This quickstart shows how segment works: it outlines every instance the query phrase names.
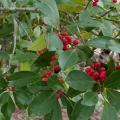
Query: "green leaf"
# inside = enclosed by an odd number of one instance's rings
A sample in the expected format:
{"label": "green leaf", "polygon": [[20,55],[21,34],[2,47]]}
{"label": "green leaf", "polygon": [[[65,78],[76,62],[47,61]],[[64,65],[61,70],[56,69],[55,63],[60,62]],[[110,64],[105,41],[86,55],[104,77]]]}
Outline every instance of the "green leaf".
{"label": "green leaf", "polygon": [[30,71],[31,69],[31,65],[27,62],[25,63],[21,63],[20,66],[20,71]]}
{"label": "green leaf", "polygon": [[48,80],[48,86],[54,90],[64,89],[64,88],[63,84],[59,81],[57,76],[53,76],[49,78],[51,79]]}
{"label": "green leaf", "polygon": [[58,59],[60,67],[62,68],[60,69],[64,69],[63,70],[68,68],[76,64],[79,60],[78,56],[77,51],[71,50],[67,51],[65,51],[61,53]]}
{"label": "green leaf", "polygon": [[42,35],[36,40],[28,47],[28,50],[35,51],[41,50],[45,48],[46,48],[46,44],[45,35],[44,34]]}
{"label": "green leaf", "polygon": [[98,100],[98,94],[95,92],[86,92],[83,97],[83,99],[81,103],[82,105],[91,106],[95,106],[97,104]]}
{"label": "green leaf", "polygon": [[39,26],[38,26],[34,28],[34,35],[37,39],[39,37],[41,33],[40,28]]}
{"label": "green leaf", "polygon": [[120,92],[110,89],[108,89],[106,90],[107,94],[107,98],[110,104],[116,108],[116,110],[120,110],[120,103],[119,105],[120,101]]}
{"label": "green leaf", "polygon": [[87,44],[90,46],[98,48],[106,49],[116,52],[120,52],[120,42],[115,40],[114,39],[109,37],[106,37],[102,36],[104,37],[99,37],[88,41]]}
{"label": "green leaf", "polygon": [[6,120],[3,114],[4,113],[0,113],[0,120]]}
{"label": "green leaf", "polygon": [[17,87],[22,87],[27,85],[38,80],[39,80],[39,75],[36,73],[28,71],[20,71],[22,72],[17,72],[13,74],[9,77],[10,83],[8,84],[16,86]]}
{"label": "green leaf", "polygon": [[17,105],[18,106],[20,107],[18,108],[26,108],[30,103],[32,99],[32,97],[28,91],[26,90],[18,90],[20,91],[16,91],[13,93],[15,100],[15,101]]}
{"label": "green leaf", "polygon": [[9,54],[5,52],[0,51],[0,60],[9,60]]}
{"label": "green leaf", "polygon": [[71,87],[77,90],[83,91],[90,90],[93,88],[95,81],[85,73],[84,72],[80,70],[81,71],[77,70],[74,70],[70,72],[67,77],[67,81],[66,81],[69,85]]}
{"label": "green leaf", "polygon": [[112,23],[110,21],[104,20],[103,21],[101,24],[100,29],[101,29],[104,36],[107,36],[112,37],[113,32],[114,28]]}
{"label": "green leaf", "polygon": [[53,27],[57,27],[59,24],[59,14],[57,6],[55,0],[40,0],[40,2],[36,2],[35,4],[38,9],[40,9],[44,16],[44,21]]}
{"label": "green leaf", "polygon": [[71,116],[71,120],[88,120],[91,116],[93,114],[95,106],[94,108],[92,105],[92,107],[81,105],[81,101],[78,101],[75,105]]}
{"label": "green leaf", "polygon": [[104,106],[101,120],[118,120],[115,108],[110,105],[109,103],[105,103]]}
{"label": "green leaf", "polygon": [[57,36],[57,35],[53,33],[49,33],[47,37],[47,44],[49,51],[54,51],[63,49],[63,45],[61,41]]}
{"label": "green leaf", "polygon": [[104,87],[109,88],[116,89],[120,89],[120,70],[115,70],[117,71],[112,72],[108,77],[106,81],[104,83]]}
{"label": "green leaf", "polygon": [[59,103],[56,99],[56,102],[54,104],[54,108],[52,114],[52,119],[50,120],[62,120],[61,108]]}
{"label": "green leaf", "polygon": [[51,60],[51,56],[55,54],[55,52],[51,51],[46,51],[41,55],[39,56],[35,62],[35,66],[36,65],[40,67],[45,67],[50,65]]}
{"label": "green leaf", "polygon": [[14,111],[15,113],[15,107],[14,103],[10,97],[8,101],[8,102],[2,106],[1,111],[5,117],[6,119],[7,120],[11,120],[12,114]]}
{"label": "green leaf", "polygon": [[87,59],[93,56],[93,52],[92,51],[88,46],[84,45],[85,46],[82,45],[80,46],[79,46],[77,50],[78,54],[80,60],[85,60],[83,61],[89,60]]}
{"label": "green leaf", "polygon": [[48,92],[43,92],[38,95],[34,98],[32,102],[29,106],[28,108],[28,112],[30,116],[43,116],[48,113],[49,113],[53,110],[54,106],[54,104],[56,101],[55,94],[54,96],[53,92],[47,91]]}

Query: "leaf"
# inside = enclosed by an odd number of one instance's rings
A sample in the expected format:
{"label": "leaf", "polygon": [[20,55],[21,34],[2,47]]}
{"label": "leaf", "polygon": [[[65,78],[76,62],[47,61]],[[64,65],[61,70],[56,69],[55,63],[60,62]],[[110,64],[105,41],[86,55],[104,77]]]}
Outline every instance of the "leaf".
{"label": "leaf", "polygon": [[105,103],[104,106],[102,115],[101,120],[118,120],[115,108],[110,105],[109,103]]}
{"label": "leaf", "polygon": [[0,52],[0,60],[9,60],[9,54],[5,52],[1,51]]}
{"label": "leaf", "polygon": [[101,24],[100,29],[101,29],[104,36],[107,36],[112,37],[113,32],[114,28],[113,24],[109,21],[105,20],[103,20],[103,22]]}
{"label": "leaf", "polygon": [[15,101],[17,105],[18,106],[20,107],[18,108],[26,108],[30,103],[32,99],[32,97],[28,91],[26,90],[17,90],[19,91],[15,91],[13,94],[15,99]]}
{"label": "leaf", "polygon": [[6,120],[3,114],[4,113],[0,113],[0,120]]}
{"label": "leaf", "polygon": [[117,71],[114,71],[109,75],[107,79],[104,83],[104,87],[106,88],[119,89],[120,89],[120,70],[115,70]]}
{"label": "leaf", "polygon": [[8,84],[13,85],[19,88],[20,87],[26,86],[27,85],[38,80],[39,80],[39,75],[36,73],[28,71],[20,71],[22,72],[17,72],[13,74],[9,77],[10,83]]}
{"label": "leaf", "polygon": [[6,119],[7,120],[11,120],[12,114],[14,111],[15,113],[15,107],[14,103],[10,97],[8,101],[8,102],[2,106],[1,111],[5,117]]}
{"label": "leaf", "polygon": [[52,114],[52,119],[50,120],[62,120],[61,108],[59,103],[56,99],[56,102],[54,104],[54,108]]}
{"label": "leaf", "polygon": [[57,36],[57,35],[53,33],[49,33],[47,37],[47,44],[49,51],[51,51],[62,50],[63,49],[63,45],[61,41]]}
{"label": "leaf", "polygon": [[80,70],[81,71],[77,70],[74,70],[70,72],[67,77],[66,81],[69,85],[71,87],[77,90],[83,91],[90,90],[93,88],[95,81],[85,73],[84,72]]}
{"label": "leaf", "polygon": [[79,46],[77,50],[78,54],[80,60],[86,61],[87,60],[91,57],[93,56],[93,52],[92,51],[88,46],[84,45],[85,46],[81,45],[83,46]]}
{"label": "leaf", "polygon": [[21,63],[20,66],[20,71],[30,71],[31,69],[31,65],[27,62],[25,63]]}
{"label": "leaf", "polygon": [[80,27],[82,28],[86,27],[86,28],[91,27],[95,28],[93,27],[97,28],[96,27],[98,28],[101,24],[102,23],[97,20],[95,20],[91,17],[90,16],[88,12],[86,11],[81,13],[79,18],[80,18],[79,22],[78,20],[76,24]]}
{"label": "leaf", "polygon": [[53,27],[57,27],[59,24],[59,14],[57,6],[55,0],[40,0],[40,2],[36,2],[35,4],[38,9],[40,9],[44,16],[44,22],[47,23],[49,24],[47,25],[51,25]]}
{"label": "leaf", "polygon": [[110,89],[106,89],[107,94],[107,98],[110,104],[116,108],[116,110],[120,110],[120,103],[119,105],[120,99],[120,92]]}
{"label": "leaf", "polygon": [[87,44],[89,46],[95,47],[98,48],[106,49],[116,52],[118,52],[119,54],[120,50],[120,42],[113,39],[113,38],[102,36],[104,37],[99,37],[88,41]]}
{"label": "leaf", "polygon": [[40,67],[45,67],[50,65],[51,60],[51,56],[55,54],[55,52],[51,51],[45,51],[43,54],[38,57],[34,63],[36,63],[34,64]]}
{"label": "leaf", "polygon": [[37,39],[40,35],[41,31],[40,32],[40,27],[38,26],[34,28],[34,35]]}
{"label": "leaf", "polygon": [[76,64],[79,60],[77,53],[77,51],[71,50],[67,51],[65,51],[61,53],[58,59],[60,67],[62,67],[60,68],[64,70]]}
{"label": "leaf", "polygon": [[78,101],[75,105],[71,116],[71,120],[88,120],[91,116],[93,114],[94,110],[95,107],[92,107],[81,105],[81,101]]}
{"label": "leaf", "polygon": [[55,76],[51,76],[50,79],[49,78],[47,85],[48,83],[48,86],[54,90],[64,89],[64,88],[63,84],[59,81],[57,76],[53,75]]}
{"label": "leaf", "polygon": [[95,106],[97,104],[98,100],[98,94],[95,92],[86,92],[83,97],[83,99],[81,103],[82,105],[91,106]]}
{"label": "leaf", "polygon": [[54,92],[46,91],[48,92],[43,92],[38,95],[34,98],[32,102],[29,106],[28,108],[28,112],[30,116],[42,116],[46,115],[46,114],[51,112],[52,111],[54,107],[54,103],[56,102],[56,99],[53,93]]}
{"label": "leaf", "polygon": [[42,34],[39,38],[32,43],[28,48],[28,50],[35,51],[41,50],[45,48],[46,48],[46,44],[45,35]]}

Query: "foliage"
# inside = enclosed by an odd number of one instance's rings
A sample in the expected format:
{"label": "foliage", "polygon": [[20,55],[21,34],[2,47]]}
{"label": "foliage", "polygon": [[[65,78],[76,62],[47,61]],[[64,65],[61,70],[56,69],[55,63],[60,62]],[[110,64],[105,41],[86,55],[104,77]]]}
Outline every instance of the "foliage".
{"label": "foliage", "polygon": [[13,112],[18,108],[26,110],[29,117],[39,116],[47,120],[62,120],[61,107],[66,108],[68,116],[70,120],[86,120],[90,119],[95,110],[95,109],[101,97],[101,102],[103,109],[101,116],[100,115],[101,120],[118,120],[118,113],[120,109],[120,67],[120,22],[119,18],[120,14],[120,0],[53,0],[1,0],[0,3],[0,55],[0,120],[10,120]]}

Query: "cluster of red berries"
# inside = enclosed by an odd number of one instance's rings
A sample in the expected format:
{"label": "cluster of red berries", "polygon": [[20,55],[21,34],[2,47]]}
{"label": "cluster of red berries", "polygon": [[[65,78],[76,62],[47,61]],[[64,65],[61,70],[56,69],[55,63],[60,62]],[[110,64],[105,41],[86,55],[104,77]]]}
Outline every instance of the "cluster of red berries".
{"label": "cluster of red berries", "polygon": [[62,33],[57,33],[58,38],[62,41],[63,45],[63,50],[67,50],[71,48],[72,46],[76,46],[81,42],[77,39],[73,39],[71,36],[70,34],[69,36],[69,34],[65,32],[60,32]]}
{"label": "cluster of red berries", "polygon": [[90,66],[86,68],[85,69],[86,73],[90,76],[98,83],[106,80],[107,76],[106,70],[105,67],[102,67],[100,62],[97,62],[95,63]]}
{"label": "cluster of red berries", "polygon": [[[46,70],[45,73],[42,74],[42,77],[44,81],[48,81],[49,77],[50,77],[55,73],[59,73],[61,69],[59,65],[57,64],[56,63],[53,67],[53,70]],[[51,62],[56,62],[57,58],[56,55],[52,55],[51,58]],[[62,81],[61,78],[60,81]],[[53,71],[55,72],[52,72]]]}
{"label": "cluster of red berries", "polygon": [[[92,4],[93,6],[97,6],[99,1],[100,0],[92,0]],[[113,3],[117,3],[117,0],[112,0]]]}

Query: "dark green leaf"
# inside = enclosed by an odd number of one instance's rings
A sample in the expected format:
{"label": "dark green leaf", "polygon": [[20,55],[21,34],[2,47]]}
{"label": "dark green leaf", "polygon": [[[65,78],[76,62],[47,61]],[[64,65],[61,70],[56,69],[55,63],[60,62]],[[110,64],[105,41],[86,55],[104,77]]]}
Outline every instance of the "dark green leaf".
{"label": "dark green leaf", "polygon": [[95,106],[97,104],[98,100],[98,94],[95,92],[86,92],[83,97],[83,99],[81,103],[82,104],[88,106]]}
{"label": "dark green leaf", "polygon": [[120,89],[120,70],[115,70],[117,71],[112,72],[108,77],[104,84],[104,87],[109,88],[116,89]]}
{"label": "dark green leaf", "polygon": [[88,120],[91,116],[93,114],[95,106],[94,108],[92,105],[92,107],[81,105],[81,101],[79,101],[75,104],[74,109],[71,116],[71,120]]}
{"label": "dark green leaf", "polygon": [[28,108],[28,112],[30,116],[43,116],[48,113],[49,113],[53,110],[54,106],[54,104],[56,101],[56,99],[54,93],[52,92],[46,91],[48,92],[45,92],[41,93],[34,98],[32,102],[29,106]]}
{"label": "dark green leaf", "polygon": [[70,86],[71,87],[77,90],[83,91],[87,90],[91,90],[93,88],[95,81],[85,73],[83,71],[75,70],[71,72],[70,72],[67,77],[67,82]]}
{"label": "dark green leaf", "polygon": [[17,87],[22,87],[27,85],[38,80],[39,80],[39,75],[36,73],[28,71],[20,71],[22,72],[17,72],[12,75],[9,77],[10,83],[8,84],[16,86]]}
{"label": "dark green leaf", "polygon": [[63,69],[63,70],[68,68],[76,64],[79,60],[77,53],[77,51],[71,50],[63,52],[60,54],[60,55],[58,60],[60,65],[61,69]]}
{"label": "dark green leaf", "polygon": [[111,105],[115,107],[117,109],[115,110],[120,110],[120,103],[119,105],[120,101],[120,92],[110,89],[108,89],[106,90],[107,94],[107,98]]}
{"label": "dark green leaf", "polygon": [[115,52],[120,52],[120,42],[113,39],[114,38],[106,37],[99,37],[88,41],[87,43],[88,45],[93,47],[106,49],[111,50]]}
{"label": "dark green leaf", "polygon": [[118,120],[115,108],[110,105],[109,103],[105,103],[104,106],[101,120]]}

